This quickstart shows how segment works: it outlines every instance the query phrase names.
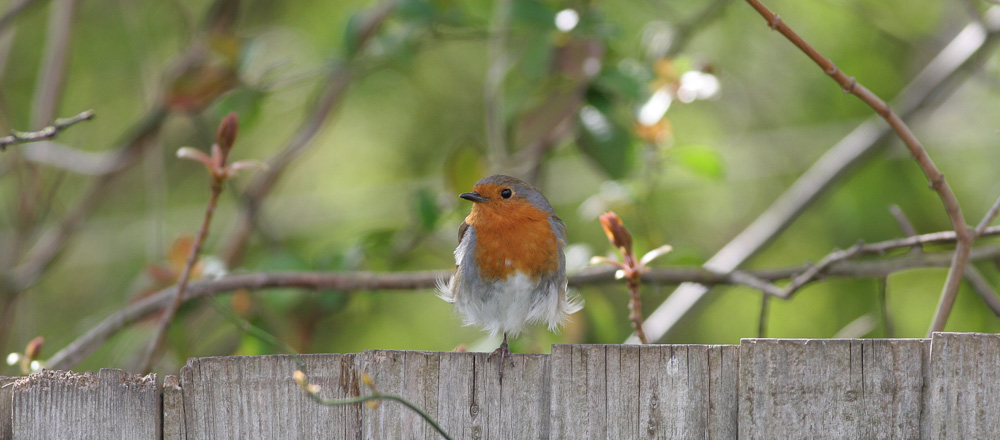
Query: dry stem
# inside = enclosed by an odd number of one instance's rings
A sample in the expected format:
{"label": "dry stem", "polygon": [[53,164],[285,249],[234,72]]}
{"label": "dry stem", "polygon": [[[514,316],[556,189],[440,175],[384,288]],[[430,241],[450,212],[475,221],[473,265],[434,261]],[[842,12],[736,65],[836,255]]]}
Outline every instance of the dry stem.
{"label": "dry stem", "polygon": [[887,104],[853,78],[848,76],[837,68],[834,63],[825,57],[798,35],[775,14],[757,0],[746,1],[763,16],[771,28],[779,32],[808,56],[842,87],[845,92],[853,94],[867,104],[889,124],[904,143],[930,183],[931,188],[935,190],[940,198],[957,237],[957,243],[955,252],[933,321],[928,332],[928,338],[931,333],[942,330],[950,313],[969,255],[974,236],[970,234],[957,199],[942,174],[938,170],[921,144],[902,120]]}

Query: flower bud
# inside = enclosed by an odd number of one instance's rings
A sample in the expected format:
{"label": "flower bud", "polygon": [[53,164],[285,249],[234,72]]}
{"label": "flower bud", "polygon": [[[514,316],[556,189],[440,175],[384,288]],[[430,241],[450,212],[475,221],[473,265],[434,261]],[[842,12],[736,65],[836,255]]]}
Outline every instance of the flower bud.
{"label": "flower bud", "polygon": [[631,253],[632,245],[632,238],[630,233],[624,225],[620,217],[612,211],[608,211],[600,216],[600,221],[606,235],[611,243],[625,253]]}
{"label": "flower bud", "polygon": [[219,126],[216,137],[216,142],[219,146],[224,154],[227,155],[231,149],[237,136],[238,130],[238,119],[235,112],[230,112],[222,121]]}
{"label": "flower bud", "polygon": [[42,347],[44,343],[44,337],[38,336],[30,341],[27,345],[25,351],[25,356],[30,362],[36,359],[40,356]]}

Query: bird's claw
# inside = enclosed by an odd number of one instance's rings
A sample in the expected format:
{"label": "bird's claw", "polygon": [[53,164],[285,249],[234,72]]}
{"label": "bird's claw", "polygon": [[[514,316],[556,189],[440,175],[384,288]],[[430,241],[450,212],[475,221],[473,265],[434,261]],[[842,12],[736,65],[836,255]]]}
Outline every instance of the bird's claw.
{"label": "bird's claw", "polygon": [[509,361],[512,367],[515,365],[507,341],[506,333],[502,344],[488,356],[487,361],[491,360],[494,356],[500,356],[498,368],[499,379],[502,384],[503,372],[505,361]]}

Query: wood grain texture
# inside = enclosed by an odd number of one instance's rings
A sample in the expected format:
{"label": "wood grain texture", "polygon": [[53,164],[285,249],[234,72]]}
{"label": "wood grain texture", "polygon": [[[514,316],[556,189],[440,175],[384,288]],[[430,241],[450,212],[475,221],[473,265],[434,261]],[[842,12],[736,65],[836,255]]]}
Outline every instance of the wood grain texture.
{"label": "wood grain texture", "polygon": [[[379,392],[398,395],[420,407],[440,424],[447,433],[457,439],[495,439],[499,438],[538,439],[549,439],[549,364],[547,355],[525,354],[513,354],[513,364],[506,365],[502,384],[499,380],[497,359],[488,360],[486,353],[436,352],[366,351],[359,367],[371,375]],[[375,411],[366,410],[364,418],[364,438],[414,438],[437,439],[441,436],[417,414],[397,402],[383,401]]]}
{"label": "wood grain texture", "polygon": [[178,376],[168,375],[164,379],[162,390],[163,412],[163,440],[182,440],[186,439],[184,419],[183,395]]}
{"label": "wood grain texture", "polygon": [[97,373],[89,372],[81,373],[47,370],[20,379],[13,384],[13,402],[12,439],[160,439],[160,394],[155,375],[140,376],[126,373],[120,370],[102,369]]}
{"label": "wood grain texture", "polygon": [[[293,372],[298,368],[292,356],[275,355],[272,356],[192,358],[181,371],[181,383],[185,421],[184,430],[188,439],[277,439],[360,438],[360,405],[328,407],[309,399],[293,380]],[[353,354],[301,355],[305,363],[310,383],[321,385],[320,395],[327,398],[343,398],[359,396],[360,387]]]}
{"label": "wood grain texture", "polygon": [[930,413],[930,432],[923,438],[948,439],[1000,439],[1000,334],[959,333],[934,333],[931,340],[931,365],[929,379],[928,409]]}
{"label": "wood grain texture", "polygon": [[737,430],[738,346],[674,345],[556,345],[552,353],[552,438],[734,438]]}
{"label": "wood grain texture", "polygon": [[739,410],[739,437],[746,439],[800,438],[863,439],[886,438],[920,438],[924,380],[930,342],[924,339],[904,340],[798,340],[744,339],[740,345]]}
{"label": "wood grain texture", "polygon": [[13,383],[21,377],[14,377],[0,376],[0,440],[6,440],[11,439],[13,435],[12,430],[12,418],[13,408],[12,404],[13,390]]}

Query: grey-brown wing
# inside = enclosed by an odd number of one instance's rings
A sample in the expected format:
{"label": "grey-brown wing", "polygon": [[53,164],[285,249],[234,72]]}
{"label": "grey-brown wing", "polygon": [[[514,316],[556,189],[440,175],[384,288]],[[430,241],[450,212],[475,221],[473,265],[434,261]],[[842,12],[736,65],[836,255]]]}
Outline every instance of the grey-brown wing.
{"label": "grey-brown wing", "polygon": [[461,243],[463,238],[470,225],[467,223],[463,221],[463,222],[460,227],[458,233],[458,242]]}
{"label": "grey-brown wing", "polygon": [[550,218],[550,223],[555,231],[558,239],[562,240],[564,244],[567,242],[567,229],[563,221],[556,215],[552,215]]}

